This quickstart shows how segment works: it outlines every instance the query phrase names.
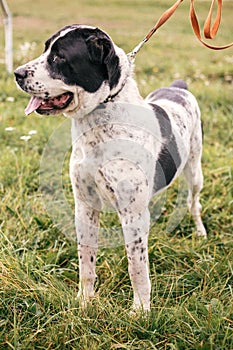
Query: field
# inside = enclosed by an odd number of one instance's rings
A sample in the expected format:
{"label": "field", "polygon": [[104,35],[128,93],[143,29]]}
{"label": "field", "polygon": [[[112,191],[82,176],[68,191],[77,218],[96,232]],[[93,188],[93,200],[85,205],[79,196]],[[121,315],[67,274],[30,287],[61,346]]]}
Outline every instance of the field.
{"label": "field", "polygon": [[[152,312],[148,315],[130,316],[132,293],[127,270],[127,262],[119,231],[119,225],[114,213],[104,213],[101,220],[103,239],[98,255],[96,288],[98,296],[85,311],[80,310],[77,298],[78,284],[78,262],[72,222],[73,200],[68,176],[69,140],[69,122],[63,116],[55,117],[23,116],[29,97],[16,88],[13,76],[8,74],[3,63],[4,55],[4,33],[2,23],[0,34],[0,191],[1,200],[0,229],[0,349],[53,349],[105,349],[228,350],[233,349],[233,247],[232,224],[233,202],[232,196],[233,142],[233,48],[223,51],[211,51],[200,44],[194,36],[188,18],[189,1],[185,0],[174,15],[144,47],[136,59],[135,75],[142,95],[146,96],[151,90],[168,84],[176,78],[185,78],[200,104],[204,128],[203,168],[205,183],[201,198],[203,209],[203,220],[208,233],[208,240],[195,239],[193,222],[183,205],[185,190],[181,179],[156,202],[151,202],[152,220],[149,243],[150,268],[152,285]],[[134,48],[154,24],[162,12],[172,4],[173,0],[108,0],[51,1],[7,0],[14,17],[14,68],[38,55],[43,49],[44,41],[63,25],[74,23],[83,23],[99,27],[107,31],[118,45],[128,52]],[[58,164],[62,164],[55,176],[58,183],[61,177],[65,204],[55,203],[53,207],[41,189],[44,170],[51,169],[50,176]],[[222,25],[215,43],[224,44],[232,41],[233,26],[232,21],[233,1],[224,1]],[[209,1],[195,1],[201,25],[208,11]],[[50,154],[47,146],[58,141],[58,147],[65,145],[65,153]]]}

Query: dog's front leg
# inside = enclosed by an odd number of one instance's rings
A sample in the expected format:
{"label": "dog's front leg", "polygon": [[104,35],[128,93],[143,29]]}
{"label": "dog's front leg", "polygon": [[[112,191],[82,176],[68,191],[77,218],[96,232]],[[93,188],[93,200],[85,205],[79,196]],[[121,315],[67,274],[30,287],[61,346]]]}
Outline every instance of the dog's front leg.
{"label": "dog's front leg", "polygon": [[137,218],[130,222],[130,218],[126,216],[122,215],[121,218],[125,240],[126,249],[128,260],[128,268],[131,282],[133,289],[134,297],[133,308],[136,310],[141,308],[145,311],[150,311],[150,301],[151,285],[149,275],[148,245],[148,239],[150,219],[149,211],[147,209]]}
{"label": "dog's front leg", "polygon": [[79,269],[79,295],[81,302],[82,307],[85,307],[87,302],[90,298],[94,297],[94,285],[96,277],[96,257],[98,246],[99,213],[99,211],[93,209],[84,202],[78,199],[75,204],[76,208],[75,220],[78,243]]}

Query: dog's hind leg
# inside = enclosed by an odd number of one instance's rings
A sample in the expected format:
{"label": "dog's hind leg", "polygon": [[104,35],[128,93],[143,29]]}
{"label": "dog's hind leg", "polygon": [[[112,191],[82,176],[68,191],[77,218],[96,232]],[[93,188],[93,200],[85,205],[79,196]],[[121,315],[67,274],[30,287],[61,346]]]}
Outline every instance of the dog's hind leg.
{"label": "dog's hind leg", "polygon": [[197,231],[196,232],[197,236],[207,237],[207,234],[201,218],[201,211],[202,207],[200,203],[199,196],[201,190],[203,186],[203,177],[201,163],[202,148],[202,144],[201,135],[202,135],[200,122],[195,130],[195,135],[192,137],[190,155],[187,163],[184,169],[184,173],[188,186],[189,190],[188,194],[187,203],[189,209],[191,213],[196,226]]}

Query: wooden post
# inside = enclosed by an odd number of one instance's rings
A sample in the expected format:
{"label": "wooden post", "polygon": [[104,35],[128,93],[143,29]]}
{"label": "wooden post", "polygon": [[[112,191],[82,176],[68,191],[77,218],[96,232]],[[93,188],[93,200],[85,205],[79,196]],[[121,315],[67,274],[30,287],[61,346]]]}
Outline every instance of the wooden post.
{"label": "wooden post", "polygon": [[5,29],[5,60],[7,71],[10,73],[12,73],[13,69],[13,48],[12,29],[12,17],[7,4],[6,0],[0,0],[0,4],[3,12],[3,21]]}

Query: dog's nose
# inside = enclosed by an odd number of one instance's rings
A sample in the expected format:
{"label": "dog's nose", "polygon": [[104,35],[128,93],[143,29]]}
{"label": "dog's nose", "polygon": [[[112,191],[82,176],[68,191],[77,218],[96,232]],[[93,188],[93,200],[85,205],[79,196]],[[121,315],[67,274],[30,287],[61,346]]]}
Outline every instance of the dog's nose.
{"label": "dog's nose", "polygon": [[26,69],[21,67],[20,67],[18,68],[14,71],[14,72],[16,80],[19,84],[22,83],[27,76],[27,74],[28,74]]}

